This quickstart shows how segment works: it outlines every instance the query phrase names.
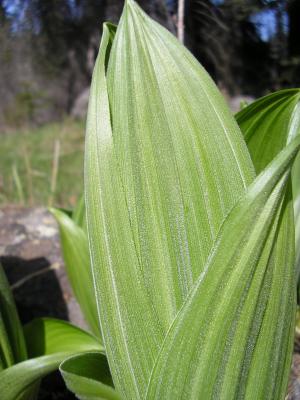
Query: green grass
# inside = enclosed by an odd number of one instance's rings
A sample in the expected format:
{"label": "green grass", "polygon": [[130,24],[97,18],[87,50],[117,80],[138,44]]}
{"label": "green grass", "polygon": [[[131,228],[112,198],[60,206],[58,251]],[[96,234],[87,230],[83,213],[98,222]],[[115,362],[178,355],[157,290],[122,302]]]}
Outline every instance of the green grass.
{"label": "green grass", "polygon": [[[67,207],[73,206],[83,190],[83,158],[84,136],[84,123],[67,119],[62,122],[49,124],[42,127],[30,130],[21,130],[5,134],[0,132],[0,206],[10,203],[32,206],[37,205],[53,205]],[[55,148],[58,162],[54,167]]]}

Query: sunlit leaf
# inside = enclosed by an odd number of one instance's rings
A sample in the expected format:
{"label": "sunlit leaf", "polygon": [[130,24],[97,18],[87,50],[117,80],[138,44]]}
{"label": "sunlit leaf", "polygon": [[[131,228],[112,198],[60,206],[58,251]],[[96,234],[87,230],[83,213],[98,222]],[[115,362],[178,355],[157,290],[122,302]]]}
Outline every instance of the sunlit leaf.
{"label": "sunlit leaf", "polygon": [[115,38],[110,27],[105,27],[93,77],[87,124],[85,178],[87,221],[94,277],[105,345],[116,388],[126,398],[143,398],[154,362],[169,326],[203,268],[222,222],[229,211],[254,178],[254,170],[241,134],[222,97],[207,74],[186,49],[181,46],[173,36],[143,14],[134,1],[127,1]]}
{"label": "sunlit leaf", "polygon": [[[289,172],[292,163],[300,147],[300,135],[275,158],[275,159],[256,179],[245,194],[230,213],[223,225],[213,248],[204,272],[199,278],[191,294],[176,318],[166,338],[151,378],[146,399],[173,399],[177,398],[200,399],[261,399],[268,400],[283,399],[286,391],[290,365],[294,333],[296,281],[294,263],[294,243],[289,247],[289,242],[294,233],[294,225],[285,226],[285,231],[280,230],[286,213],[292,213],[289,197],[284,197],[285,192],[289,189]],[[285,252],[285,265],[281,264],[280,252]],[[278,239],[278,243],[275,254],[272,248]]]}

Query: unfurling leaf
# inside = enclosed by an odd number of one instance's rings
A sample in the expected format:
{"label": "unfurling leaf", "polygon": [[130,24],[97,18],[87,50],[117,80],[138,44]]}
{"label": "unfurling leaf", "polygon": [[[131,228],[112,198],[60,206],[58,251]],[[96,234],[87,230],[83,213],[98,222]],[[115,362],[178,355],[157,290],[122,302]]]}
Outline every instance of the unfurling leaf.
{"label": "unfurling leaf", "polygon": [[69,390],[75,393],[77,398],[84,400],[121,400],[121,398],[113,388],[113,385],[106,357],[103,354],[94,352],[88,352],[71,357],[63,362],[60,367],[60,371]]}
{"label": "unfurling leaf", "polygon": [[125,399],[169,400],[174,399],[282,399],[285,393],[290,362],[295,308],[294,228],[289,174],[300,145],[297,135],[279,136],[260,138],[260,130],[252,134],[253,143],[264,142],[259,155],[247,140],[249,151],[240,130],[217,89],[205,71],[184,47],[169,33],[145,15],[133,0],[127,0],[117,31],[112,25],[105,24],[100,49],[93,75],[87,123],[85,167],[85,196],[87,227],[94,283],[103,339],[116,391]]}

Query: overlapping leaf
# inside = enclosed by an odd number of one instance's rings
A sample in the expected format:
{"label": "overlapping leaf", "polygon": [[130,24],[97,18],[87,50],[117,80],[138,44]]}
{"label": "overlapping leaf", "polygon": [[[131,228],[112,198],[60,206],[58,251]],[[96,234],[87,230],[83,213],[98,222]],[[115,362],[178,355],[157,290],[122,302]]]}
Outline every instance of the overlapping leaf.
{"label": "overlapping leaf", "polygon": [[270,95],[264,97],[256,101],[245,108],[236,115],[237,121],[243,133],[257,173],[261,172],[273,159],[276,154],[281,150],[298,134],[300,134],[300,89],[289,89],[276,92]]}
{"label": "overlapping leaf", "polygon": [[16,364],[4,370],[0,374],[0,386],[1,400],[15,400],[21,398],[25,390],[41,378],[58,368],[61,362],[72,355],[84,352],[94,351],[103,352],[103,347],[95,337],[72,325],[63,321],[51,319],[38,319],[29,324],[25,327],[25,331],[27,346],[29,350],[29,356],[34,358]]}
{"label": "overlapping leaf", "polygon": [[[245,398],[282,399],[285,393],[290,366],[294,322],[295,294],[294,245],[292,240],[294,233],[292,198],[290,187],[284,197],[279,191],[276,197],[271,193],[272,185],[267,192],[265,186],[259,189],[259,177],[255,185],[261,193],[254,196],[252,187],[237,207],[244,203],[240,211],[235,215],[236,207],[225,222],[205,274],[199,281],[199,285],[175,321],[165,341],[164,346],[154,371],[148,392],[148,399],[192,398]],[[259,173],[299,132],[299,89],[280,92],[259,100],[238,114],[237,118],[247,141],[254,165]],[[276,219],[270,217],[276,214],[275,209],[269,208],[272,195],[278,206]],[[265,195],[266,206],[255,210],[255,203],[262,199]],[[240,225],[240,230],[235,230],[231,224],[235,219]],[[252,200],[257,196],[256,201],[247,203],[247,197]],[[239,253],[237,258],[231,257],[238,249]],[[271,173],[270,167],[263,175],[267,176]],[[247,276],[250,272],[251,278],[247,281]],[[266,221],[260,220],[259,213]],[[180,363],[180,372],[176,367]],[[253,211],[252,218],[248,219]],[[218,271],[218,266],[223,273]]]}
{"label": "overlapping leaf", "polygon": [[[285,394],[290,365],[294,326],[295,296],[294,242],[290,240],[294,233],[294,226],[285,224],[286,215],[292,215],[292,209],[289,205],[289,196],[283,198],[289,181],[289,169],[300,147],[300,136],[297,136],[256,179],[247,192],[233,209],[224,223],[212,251],[205,270],[174,322],[166,338],[153,373],[148,390],[147,399],[170,399],[174,398],[203,399],[221,398],[226,399],[283,399]],[[285,264],[281,263],[284,258]]]}
{"label": "overlapping leaf", "polygon": [[204,266],[211,247],[224,218],[254,177],[253,167],[241,135],[220,94],[206,73],[188,52],[168,32],[145,16],[133,1],[128,0],[110,51],[113,33],[106,26],[94,73],[88,114],[85,171],[87,221],[93,268],[105,345],[117,390],[126,398],[143,398],[154,362],[169,326]]}
{"label": "overlapping leaf", "polygon": [[[253,161],[257,172],[260,172],[275,155],[294,137],[300,134],[300,89],[289,89],[280,91],[264,97],[256,101],[244,109],[236,115],[237,121],[244,135]],[[300,266],[300,168],[300,156],[295,163],[292,174],[293,182],[293,187],[294,209],[296,233],[295,237],[297,268],[299,276]],[[293,220],[291,219],[285,222],[293,225]]]}

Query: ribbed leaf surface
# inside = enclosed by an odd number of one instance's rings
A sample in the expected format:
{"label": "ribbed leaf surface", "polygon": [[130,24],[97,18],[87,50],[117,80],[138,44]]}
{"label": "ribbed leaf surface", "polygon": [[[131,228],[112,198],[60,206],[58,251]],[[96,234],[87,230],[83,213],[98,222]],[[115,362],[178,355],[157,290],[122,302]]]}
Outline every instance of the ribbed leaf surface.
{"label": "ribbed leaf surface", "polygon": [[[121,179],[130,217],[132,234],[144,277],[163,327],[166,330],[202,269],[222,221],[253,177],[252,166],[238,130],[222,98],[208,75],[188,51],[168,32],[145,15],[133,1],[128,1],[114,41],[108,64],[108,94],[111,106],[111,119],[113,130],[114,149],[119,165]],[[164,296],[156,295],[163,290]]]}
{"label": "ribbed leaf surface", "polygon": [[222,222],[227,214],[254,178],[254,169],[240,132],[215,85],[194,58],[164,29],[144,15],[133,1],[128,1],[110,51],[113,33],[106,25],[93,77],[87,125],[85,183],[88,231],[95,284],[105,345],[116,388],[126,398],[143,399],[155,360],[169,326],[203,268]]}
{"label": "ribbed leaf surface", "polygon": [[[214,398],[229,399],[284,399],[290,365],[294,326],[295,300],[295,275],[293,246],[289,247],[289,242],[294,233],[293,225],[282,227],[282,222],[292,210],[289,205],[289,196],[284,197],[289,180],[288,172],[300,146],[300,135],[256,178],[246,193],[232,210],[223,225],[213,248],[204,272],[199,278],[191,294],[176,318],[167,336],[152,375],[146,399],[210,399]],[[286,265],[282,266],[280,253],[284,248]],[[273,245],[280,242],[273,253]]]}
{"label": "ribbed leaf surface", "polygon": [[236,115],[236,119],[243,133],[257,173],[260,173],[268,164],[295,136],[300,134],[300,89],[289,89],[279,91],[259,99],[245,108]]}
{"label": "ribbed leaf surface", "polygon": [[[236,118],[245,138],[253,161],[257,172],[260,172],[275,155],[294,137],[300,134],[300,89],[289,89],[280,91],[264,97],[256,101],[237,114]],[[300,165],[300,159],[299,156],[294,166],[292,175],[293,181],[293,192],[295,223],[296,233],[295,237],[297,266],[298,276],[300,269]],[[294,222],[291,216],[284,222],[287,226],[292,225]],[[281,263],[284,264],[284,259]]]}

